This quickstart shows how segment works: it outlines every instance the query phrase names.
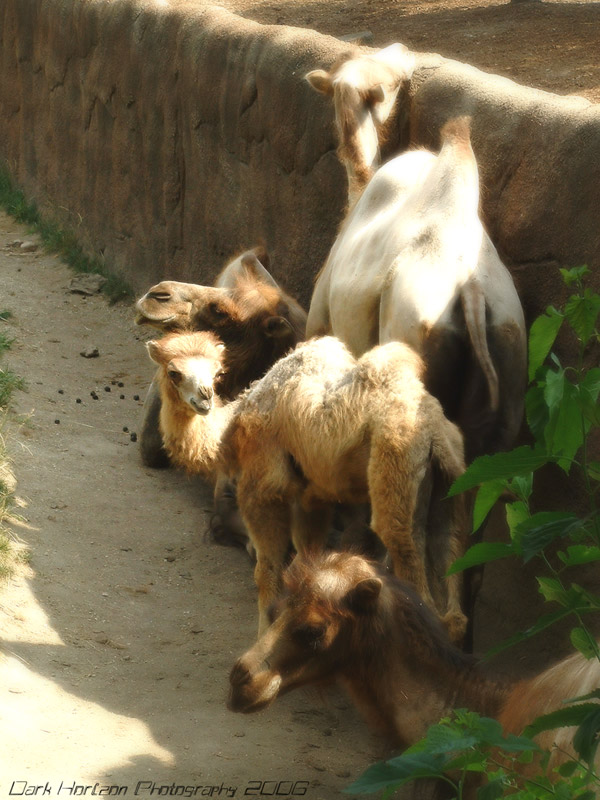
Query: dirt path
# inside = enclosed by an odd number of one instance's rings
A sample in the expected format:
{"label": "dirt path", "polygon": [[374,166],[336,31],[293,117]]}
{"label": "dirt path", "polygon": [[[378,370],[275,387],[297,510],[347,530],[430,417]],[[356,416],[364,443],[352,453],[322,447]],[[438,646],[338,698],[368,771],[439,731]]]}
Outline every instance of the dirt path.
{"label": "dirt path", "polygon": [[[245,717],[226,711],[227,674],[234,660],[254,639],[256,616],[252,567],[245,552],[218,547],[204,538],[209,495],[202,485],[172,471],[158,472],[141,467],[137,443],[129,439],[141,421],[142,399],[153,370],[142,343],[145,334],[132,324],[132,307],[110,307],[101,296],[86,298],[67,291],[72,274],[54,258],[42,253],[20,254],[6,245],[15,240],[30,238],[22,227],[0,214],[1,305],[15,314],[9,326],[17,341],[4,359],[27,382],[28,390],[17,394],[17,411],[27,419],[11,443],[24,522],[15,529],[31,552],[31,560],[0,593],[0,799],[37,792],[55,800],[73,796],[72,786],[126,786],[128,797],[157,797],[159,786],[201,786],[196,796],[273,796],[280,780],[280,797],[304,796],[311,800],[334,799],[362,768],[385,753],[341,695],[334,693],[326,700],[296,692],[261,714]],[[79,352],[91,346],[99,349],[99,358],[84,359]]]}

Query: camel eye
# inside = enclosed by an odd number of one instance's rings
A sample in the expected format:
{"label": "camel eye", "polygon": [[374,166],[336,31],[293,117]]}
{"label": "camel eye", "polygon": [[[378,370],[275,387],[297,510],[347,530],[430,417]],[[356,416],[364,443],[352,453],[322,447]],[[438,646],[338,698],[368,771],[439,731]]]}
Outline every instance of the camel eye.
{"label": "camel eye", "polygon": [[316,650],[322,643],[326,630],[325,625],[319,624],[306,624],[300,626],[294,630],[293,637],[297,644],[305,648]]}
{"label": "camel eye", "polygon": [[182,375],[179,371],[172,369],[167,370],[167,374],[170,380],[176,385],[181,382],[182,376]]}

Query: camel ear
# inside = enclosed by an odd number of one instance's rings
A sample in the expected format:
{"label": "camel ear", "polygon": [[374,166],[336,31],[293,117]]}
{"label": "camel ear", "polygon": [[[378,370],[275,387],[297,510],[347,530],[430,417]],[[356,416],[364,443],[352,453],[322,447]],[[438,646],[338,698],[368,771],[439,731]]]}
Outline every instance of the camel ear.
{"label": "camel ear", "polygon": [[333,95],[333,82],[330,74],[324,70],[320,69],[316,69],[306,74],[305,78],[312,88],[319,93],[329,96]]}
{"label": "camel ear", "polygon": [[267,336],[271,338],[281,338],[294,332],[292,326],[286,318],[281,316],[272,316],[267,318],[263,324],[263,328]]}
{"label": "camel ear", "polygon": [[361,581],[346,594],[344,598],[345,605],[353,611],[357,613],[366,613],[372,610],[380,594],[382,586],[382,581],[378,578],[368,578]]}
{"label": "camel ear", "polygon": [[271,275],[267,270],[264,265],[259,259],[254,251],[250,251],[241,257],[241,263],[248,273],[258,281],[271,286],[278,288],[277,284]]}
{"label": "camel ear", "polygon": [[158,341],[153,340],[146,343],[146,347],[151,360],[158,364],[162,364],[160,357],[160,347]]}

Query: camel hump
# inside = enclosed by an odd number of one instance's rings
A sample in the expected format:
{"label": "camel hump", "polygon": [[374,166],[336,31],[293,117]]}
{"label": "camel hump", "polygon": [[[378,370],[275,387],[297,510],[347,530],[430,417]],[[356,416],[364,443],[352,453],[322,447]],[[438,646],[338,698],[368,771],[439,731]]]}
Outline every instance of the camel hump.
{"label": "camel hump", "polygon": [[499,404],[499,385],[498,376],[490,355],[487,339],[486,316],[486,305],[484,292],[481,283],[472,276],[464,285],[461,290],[461,301],[466,325],[471,343],[478,362],[482,368],[488,387],[491,411],[497,411]]}
{"label": "camel hump", "polygon": [[440,133],[442,145],[449,144],[470,150],[471,136],[471,117],[467,116],[463,116],[453,118],[446,122],[441,129]]}

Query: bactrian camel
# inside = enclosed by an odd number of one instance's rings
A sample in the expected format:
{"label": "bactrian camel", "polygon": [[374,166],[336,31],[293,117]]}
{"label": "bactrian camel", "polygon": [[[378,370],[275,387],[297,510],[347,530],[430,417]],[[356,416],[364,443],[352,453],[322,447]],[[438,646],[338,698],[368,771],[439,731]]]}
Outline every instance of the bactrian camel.
{"label": "bactrian camel", "polygon": [[158,363],[162,404],[160,424],[167,451],[175,463],[209,476],[221,471],[236,480],[239,508],[257,554],[255,577],[258,589],[259,631],[267,627],[267,610],[280,589],[281,574],[291,541],[299,553],[322,550],[330,525],[334,503],[372,503],[371,527],[386,547],[395,573],[413,583],[424,599],[441,616],[454,639],[461,639],[466,625],[460,605],[461,586],[459,577],[444,578],[447,568],[463,550],[466,519],[462,497],[445,499],[449,485],[464,471],[463,440],[458,428],[446,419],[438,401],[426,391],[421,381],[422,361],[408,346],[394,342],[374,349],[358,360],[333,336],[301,343],[238,399],[223,407],[213,387],[223,369],[224,348],[208,332],[166,337],[148,345],[151,357]]}

